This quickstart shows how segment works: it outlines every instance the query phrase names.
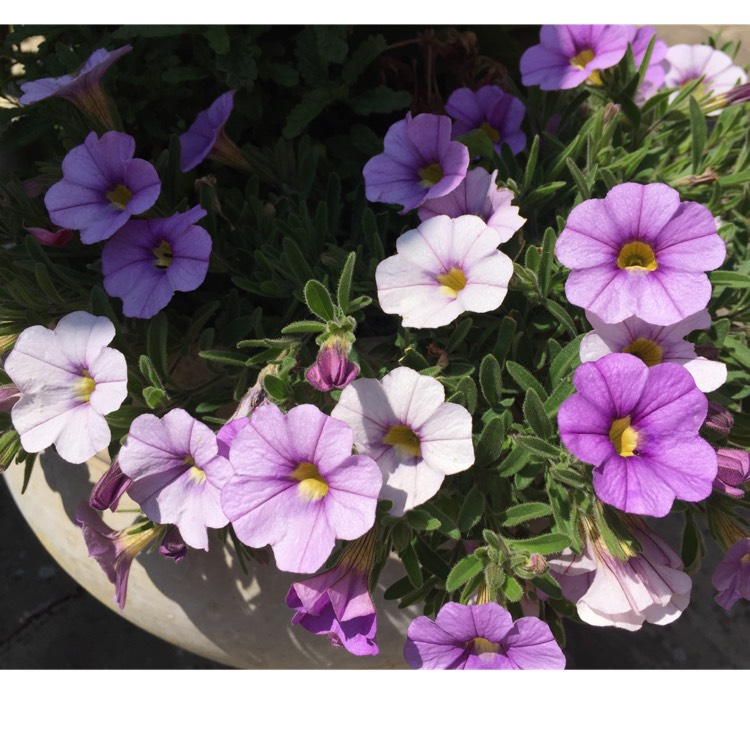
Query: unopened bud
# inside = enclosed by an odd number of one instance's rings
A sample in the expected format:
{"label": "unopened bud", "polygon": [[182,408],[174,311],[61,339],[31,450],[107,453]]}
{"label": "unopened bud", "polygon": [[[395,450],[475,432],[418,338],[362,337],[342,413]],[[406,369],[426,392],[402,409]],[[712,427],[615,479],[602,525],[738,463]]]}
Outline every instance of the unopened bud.
{"label": "unopened bud", "polygon": [[744,485],[750,481],[750,453],[743,450],[722,448],[717,450],[718,472],[713,484],[714,488],[732,497],[739,498],[744,497]]}
{"label": "unopened bud", "polygon": [[133,481],[121,470],[118,459],[116,457],[111,466],[102,476],[98,481],[93,490],[89,499],[89,505],[96,510],[102,511],[107,509],[112,510],[116,509],[122,496],[128,489]]}
{"label": "unopened bud", "polygon": [[325,343],[320,349],[316,361],[307,371],[305,375],[308,382],[316,389],[325,392],[335,389],[341,389],[353,381],[359,373],[359,367],[347,357],[348,351],[348,345],[337,337]]}
{"label": "unopened bud", "polygon": [[734,423],[734,419],[731,412],[723,406],[717,403],[708,401],[708,414],[704,426],[720,433],[727,434],[731,431]]}

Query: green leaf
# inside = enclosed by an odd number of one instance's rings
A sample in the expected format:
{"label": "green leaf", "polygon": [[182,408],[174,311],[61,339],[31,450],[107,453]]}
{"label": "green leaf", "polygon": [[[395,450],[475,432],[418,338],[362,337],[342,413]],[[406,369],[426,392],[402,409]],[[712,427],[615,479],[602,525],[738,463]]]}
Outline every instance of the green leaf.
{"label": "green leaf", "polygon": [[503,441],[505,434],[505,426],[503,418],[499,415],[490,419],[485,425],[477,442],[476,449],[476,457],[477,463],[491,463],[497,460],[502,453]]}
{"label": "green leaf", "polygon": [[540,590],[548,596],[557,599],[562,599],[563,595],[559,583],[548,571],[542,575],[534,578],[531,580]]}
{"label": "green leaf", "polygon": [[501,463],[498,468],[498,472],[501,477],[505,477],[510,476],[518,472],[530,462],[532,458],[532,454],[522,445],[517,443],[513,448],[508,456]]}
{"label": "green leaf", "polygon": [[687,573],[691,575],[695,573],[700,569],[702,558],[705,556],[706,548],[702,533],[698,527],[692,512],[687,512],[684,514],[685,522],[685,526],[683,532],[681,548],[681,556]]}
{"label": "green leaf", "polygon": [[302,134],[310,123],[330,104],[338,99],[339,92],[329,86],[328,88],[316,88],[306,92],[299,103],[295,106],[287,117],[286,124],[282,131],[283,137],[287,139],[295,138]]}
{"label": "green leaf", "polygon": [[713,271],[709,276],[711,283],[717,287],[740,288],[750,288],[750,278],[747,274],[730,271]]}
{"label": "green leaf", "polygon": [[535,135],[529,152],[529,155],[524,175],[523,186],[524,191],[528,190],[534,182],[534,172],[536,168],[538,157],[540,140],[539,135]]}
{"label": "green leaf", "polygon": [[409,107],[412,101],[411,92],[395,90],[381,83],[373,89],[354,96],[348,99],[348,104],[356,114],[364,116],[375,114],[388,114],[395,111],[404,110]]}
{"label": "green leaf", "polygon": [[423,579],[420,565],[415,550],[410,544],[400,552],[400,557],[405,569],[410,582],[416,588],[423,586]]}
{"label": "green leaf", "polygon": [[271,397],[274,401],[281,402],[285,401],[290,395],[289,389],[284,380],[273,374],[266,374],[263,379],[263,388]]}
{"label": "green leaf", "polygon": [[350,300],[352,278],[356,257],[356,252],[351,252],[348,256],[341,274],[337,290],[337,298],[338,304],[344,314],[347,314]]}
{"label": "green leaf", "polygon": [[143,397],[150,409],[157,409],[166,399],[166,394],[164,390],[160,388],[151,386],[148,386],[143,389]]}
{"label": "green leaf", "polygon": [[499,363],[504,361],[511,347],[516,327],[516,321],[509,317],[505,317],[501,322],[495,346],[493,352]]}
{"label": "green leaf", "polygon": [[546,413],[544,405],[538,394],[535,390],[528,390],[523,405],[523,413],[527,422],[537,436],[546,440],[550,438],[553,432],[553,427]]}
{"label": "green leaf", "polygon": [[506,539],[508,546],[513,550],[518,551],[523,550],[532,553],[545,554],[543,555],[558,553],[570,546],[570,540],[568,536],[563,534],[553,532],[534,537],[527,539]]}
{"label": "green leaf", "polygon": [[304,297],[307,305],[311,312],[326,322],[334,321],[335,316],[334,306],[328,291],[319,281],[312,279],[306,283],[304,290]]}
{"label": "green leaf", "polygon": [[545,390],[538,380],[533,376],[531,372],[521,365],[513,361],[509,361],[505,363],[509,374],[524,391],[529,390],[535,390],[542,400],[546,399],[548,396]]}
{"label": "green leaf", "polygon": [[305,320],[291,323],[281,329],[281,333],[285,335],[291,334],[320,333],[326,330],[326,325],[318,321]]}
{"label": "green leaf", "polygon": [[474,414],[477,402],[477,388],[473,379],[469,376],[462,377],[456,386],[456,392],[460,393],[464,396],[466,407],[470,414]]}
{"label": "green leaf", "polygon": [[474,555],[470,555],[457,563],[451,571],[446,581],[446,590],[452,592],[456,590],[472,578],[483,571],[484,567],[484,563]]}
{"label": "green leaf", "polygon": [[549,293],[551,282],[551,271],[553,263],[556,240],[556,235],[553,228],[549,227],[545,230],[543,241],[542,252],[539,263],[538,277],[541,292],[545,296]]}
{"label": "green leaf", "polygon": [[544,298],[541,302],[546,309],[563,325],[568,333],[574,337],[578,335],[574,321],[563,307],[552,299]]}
{"label": "green leaf", "polygon": [[455,139],[467,147],[472,161],[476,160],[481,164],[488,164],[493,161],[495,155],[494,144],[487,134],[482,129],[478,129],[467,132]]}
{"label": "green leaf", "polygon": [[511,576],[506,576],[506,577],[502,584],[501,589],[507,599],[512,602],[519,602],[523,596],[524,591],[521,585]]}
{"label": "green leaf", "polygon": [[728,187],[736,185],[741,185],[750,182],[750,170],[744,170],[744,171],[723,177],[718,180],[719,185],[723,187]]}
{"label": "green leaf", "polygon": [[583,337],[582,334],[566,345],[562,350],[552,361],[550,365],[550,381],[555,387],[562,378],[577,367],[580,363],[579,353],[580,347],[580,342]]}
{"label": "green leaf", "polygon": [[482,359],[479,370],[479,381],[481,390],[485,399],[490,406],[495,407],[502,399],[502,368],[496,357],[490,353]]}
{"label": "green leaf", "polygon": [[590,190],[586,178],[575,163],[573,159],[567,158],[566,164],[571,175],[576,185],[579,194],[586,200],[590,198],[591,196]]}
{"label": "green leaf", "polygon": [[407,512],[405,516],[406,521],[410,527],[416,530],[427,531],[434,531],[441,527],[440,520],[435,517],[422,508],[416,508]]}
{"label": "green leaf", "polygon": [[703,160],[703,155],[707,133],[706,115],[701,110],[700,106],[693,95],[689,100],[689,109],[691,133],[692,170],[695,175],[700,174],[702,170]]}
{"label": "green leaf", "polygon": [[142,374],[151,385],[160,389],[164,387],[153,364],[147,355],[141,355],[139,358],[139,368]]}
{"label": "green leaf", "polygon": [[386,48],[387,44],[386,40],[381,34],[367,37],[344,61],[342,71],[342,80],[348,85],[353,85],[370,63]]}
{"label": "green leaf", "polygon": [[389,600],[394,600],[399,599],[408,594],[414,589],[407,575],[399,579],[386,589],[383,595],[384,599]]}
{"label": "green leaf", "polygon": [[168,369],[168,320],[163,311],[150,320],[147,332],[147,353],[157,370],[162,376],[166,376]]}
{"label": "green leaf", "polygon": [[560,450],[546,441],[533,437],[520,436],[516,439],[517,443],[538,456],[548,459],[559,459],[560,455]]}
{"label": "green leaf", "polygon": [[229,351],[217,350],[205,350],[199,352],[199,356],[204,359],[227,365],[243,367],[246,366],[247,358],[243,355]]}
{"label": "green leaf", "polygon": [[529,502],[509,508],[501,516],[501,524],[506,527],[516,526],[531,520],[552,515],[553,511],[549,504],[540,502]]}
{"label": "green leaf", "polygon": [[724,341],[725,348],[729,350],[732,356],[738,363],[746,368],[750,368],[750,349],[746,346],[735,339],[728,336]]}
{"label": "green leaf", "polygon": [[473,320],[471,317],[467,317],[457,323],[450,336],[446,345],[446,350],[450,352],[454,351],[466,337],[469,333],[473,324]]}
{"label": "green leaf", "polygon": [[458,527],[462,532],[466,532],[473,528],[481,519],[483,515],[485,506],[485,500],[484,495],[475,484],[466,495],[458,516]]}

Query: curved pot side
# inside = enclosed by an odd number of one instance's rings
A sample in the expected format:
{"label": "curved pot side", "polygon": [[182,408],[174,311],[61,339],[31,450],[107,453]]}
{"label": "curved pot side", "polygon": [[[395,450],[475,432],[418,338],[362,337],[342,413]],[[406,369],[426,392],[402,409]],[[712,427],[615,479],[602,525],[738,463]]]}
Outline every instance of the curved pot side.
{"label": "curved pot side", "polygon": [[[326,637],[313,635],[299,626],[290,626],[292,611],[283,603],[290,584],[305,577],[280,572],[272,565],[251,564],[248,575],[243,574],[232,553],[213,537],[210,551],[191,550],[179,565],[154,553],[137,556],[131,568],[126,606],[122,614],[114,603],[114,588],[93,558],[89,558],[81,532],[73,520],[77,504],[88,497],[95,482],[107,468],[109,462],[99,456],[82,465],[70,465],[48,450],[37,459],[26,493],[22,495],[23,465],[13,465],[4,473],[12,496],[30,527],[58,564],[94,597],[132,623],[174,645],[222,664],[240,668],[326,668],[383,669],[405,667],[402,654],[408,623],[420,613],[414,608],[399,610],[394,602],[382,599],[385,588],[404,574],[399,562],[389,559],[373,598],[378,612],[378,639],[380,654],[374,657],[355,657],[342,648],[333,648]],[[106,522],[119,529],[133,522],[131,513],[105,514]],[[138,508],[126,497],[120,508]]]}

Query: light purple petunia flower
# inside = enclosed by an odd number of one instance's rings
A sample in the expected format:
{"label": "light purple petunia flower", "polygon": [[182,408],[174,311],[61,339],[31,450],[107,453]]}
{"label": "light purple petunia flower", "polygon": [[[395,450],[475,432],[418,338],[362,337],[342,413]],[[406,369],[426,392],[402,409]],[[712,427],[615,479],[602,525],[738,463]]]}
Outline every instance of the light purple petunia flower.
{"label": "light purple petunia flower", "polygon": [[52,221],[62,227],[81,230],[81,243],[91,244],[108,238],[127,222],[130,217],[148,210],[156,201],[162,188],[155,168],[147,161],[133,158],[136,143],[131,136],[115,131],[109,131],[100,138],[93,132],[86,137],[84,144],[71,149],[62,162],[63,179],[52,186],[45,195],[45,203]]}
{"label": "light purple petunia flower", "polygon": [[375,270],[379,304],[385,313],[401,315],[403,326],[413,328],[436,328],[449,324],[465,311],[486,312],[497,309],[505,298],[513,271],[513,264],[509,257],[498,250],[500,236],[477,216],[466,215],[453,219],[443,215],[430,218],[415,229],[402,234],[397,240],[397,254],[380,262]]}
{"label": "light purple petunia flower", "polygon": [[526,50],[519,61],[524,86],[539,85],[542,90],[555,90],[575,88],[587,80],[595,85],[602,85],[599,71],[615,66],[625,55],[628,45],[635,33],[634,27],[626,25],[543,25],[540,32],[540,44]]}
{"label": "light purple petunia flower", "polygon": [[456,218],[465,215],[476,215],[499,234],[501,243],[507,242],[525,223],[526,219],[520,216],[518,207],[511,205],[514,195],[510,190],[498,187],[496,183],[497,169],[490,174],[480,166],[469,171],[463,181],[451,192],[445,196],[427,201],[419,207],[418,214],[421,221],[440,215]]}
{"label": "light purple petunia flower", "polygon": [[714,218],[708,208],[691,201],[681,202],[677,191],[661,183],[646,185],[627,183],[613,187],[604,199],[586,200],[571,211],[566,227],[557,240],[556,255],[561,263],[572,270],[565,284],[566,296],[570,302],[592,312],[607,324],[618,323],[634,315],[646,322],[661,326],[672,325],[705,308],[711,296],[711,284],[705,272],[719,267],[725,259],[726,247],[717,233]]}
{"label": "light purple petunia flower", "polygon": [[740,598],[750,600],[750,538],[743,538],[733,544],[717,567],[712,577],[712,584],[719,592],[715,598],[716,602],[725,609],[729,610]]}
{"label": "light purple petunia flower", "polygon": [[70,463],[83,463],[110,444],[111,433],[104,415],[118,409],[127,395],[127,366],[123,353],[106,346],[115,336],[115,326],[106,318],[79,311],[63,316],[54,331],[41,326],[32,326],[21,333],[5,363],[5,371],[23,394],[11,411],[12,422],[20,437],[22,446],[27,452],[36,453],[54,444],[59,455]]}
{"label": "light purple petunia flower", "polygon": [[549,567],[559,582],[565,598],[575,603],[579,617],[586,623],[597,626],[612,626],[632,631],[639,630],[644,622],[665,626],[677,619],[689,604],[692,585],[691,577],[683,572],[683,562],[668,545],[644,523],[636,518],[629,518],[627,522],[635,540],[640,544],[642,550],[623,561],[611,555],[602,539],[588,537],[582,554],[577,556],[570,550],[548,560]]}
{"label": "light purple petunia flower", "polygon": [[353,439],[351,427],[339,420],[329,417],[312,404],[299,405],[284,415],[275,405],[267,403],[254,410],[248,425],[237,434],[231,444],[230,457],[234,475],[222,491],[222,506],[240,540],[254,548],[271,544],[278,568],[288,572],[313,573],[327,560],[337,539],[354,540],[373,527],[378,496],[382,481],[377,465],[367,456],[352,455]]}
{"label": "light purple petunia flower", "polygon": [[181,171],[185,173],[196,167],[208,157],[225,164],[243,169],[248,166],[238,147],[224,132],[224,127],[233,109],[233,100],[236,90],[231,90],[219,96],[208,109],[200,112],[188,130],[179,137],[181,148]]}
{"label": "light purple petunia flower", "polygon": [[449,601],[439,610],[435,622],[424,616],[417,617],[409,626],[403,656],[411,667],[417,669],[563,669],[566,663],[565,656],[555,640],[547,624],[535,617],[522,617],[514,622],[510,613],[494,602],[475,605],[464,605]]}
{"label": "light purple petunia flower", "polygon": [[316,389],[323,392],[328,392],[334,389],[341,389],[353,381],[359,375],[359,366],[348,358],[348,353],[351,347],[340,339],[334,337],[322,345],[315,362],[305,373],[306,380]]}
{"label": "light purple petunia flower", "polygon": [[219,455],[216,435],[204,424],[195,419],[182,409],[173,409],[160,419],[152,414],[141,415],[134,420],[118,457],[123,472],[133,480],[127,492],[149,519],[161,524],[171,523],[176,525],[186,543],[193,548],[208,549],[207,528],[222,528],[229,523],[221,508],[220,496],[222,488],[231,476],[231,466],[227,459]]}
{"label": "light purple petunia flower", "polygon": [[750,453],[744,450],[727,448],[719,448],[717,452],[718,468],[717,474],[713,484],[714,488],[732,497],[741,498],[745,496],[744,485],[750,482]]}
{"label": "light purple petunia flower", "polygon": [[331,415],[350,425],[354,432],[355,445],[358,451],[369,456],[378,463],[384,483],[379,497],[393,501],[392,515],[401,516],[408,510],[430,499],[438,492],[446,476],[468,469],[474,462],[471,415],[462,405],[445,402],[444,388],[436,379],[422,375],[407,367],[399,367],[388,373],[381,381],[367,378],[356,380],[344,389]]}
{"label": "light purple petunia flower", "polygon": [[506,143],[514,155],[522,151],[526,144],[526,136],[520,126],[525,114],[525,106],[519,99],[504,91],[498,86],[486,85],[473,92],[470,88],[460,88],[453,91],[445,105],[445,112],[455,120],[452,131],[453,138],[457,138],[465,133],[475,129],[481,129],[491,140],[497,153],[501,153],[501,144]]}
{"label": "light purple petunia flower", "polygon": [[197,206],[184,213],[179,213],[167,218],[128,221],[105,245],[102,252],[102,268],[105,289],[109,295],[123,299],[123,314],[129,317],[151,318],[168,304],[175,291],[190,291],[196,289],[206,278],[212,246],[211,236],[204,228],[193,225],[207,214],[203,208]]}
{"label": "light purple petunia flower", "polygon": [[593,362],[584,363],[577,368],[573,380],[577,393],[569,397],[560,407],[558,418],[561,440],[568,450],[583,462],[594,465],[593,482],[596,495],[604,502],[627,512],[660,517],[669,512],[676,497],[689,502],[697,502],[709,496],[718,468],[715,450],[697,434],[707,415],[707,400],[684,367],[669,362],[649,367],[634,355],[615,353]]}
{"label": "light purple petunia flower", "polygon": [[296,611],[291,624],[298,624],[314,634],[326,634],[334,647],[343,647],[356,656],[376,655],[379,651],[376,639],[376,611],[368,590],[368,579],[372,568],[374,552],[374,536],[370,533],[348,546],[334,567],[318,575],[292,585],[286,597],[286,605]]}
{"label": "light purple petunia flower", "polygon": [[657,326],[645,322],[636,317],[631,317],[619,323],[607,324],[590,311],[586,315],[594,330],[586,334],[580,343],[580,362],[595,361],[612,352],[623,352],[632,354],[650,366],[670,362],[683,365],[692,375],[698,388],[705,393],[715,390],[726,382],[727,369],[725,364],[697,356],[694,345],[684,340],[684,336],[696,329],[708,329],[711,325],[711,317],[705,309],[672,326]]}
{"label": "light purple petunia flower", "polygon": [[375,156],[366,163],[363,172],[368,200],[402,205],[405,212],[418,207],[428,200],[446,195],[456,188],[465,176],[469,165],[469,152],[466,146],[451,139],[452,122],[448,117],[424,113],[413,117],[408,113],[405,119],[392,124],[384,138],[384,153]]}

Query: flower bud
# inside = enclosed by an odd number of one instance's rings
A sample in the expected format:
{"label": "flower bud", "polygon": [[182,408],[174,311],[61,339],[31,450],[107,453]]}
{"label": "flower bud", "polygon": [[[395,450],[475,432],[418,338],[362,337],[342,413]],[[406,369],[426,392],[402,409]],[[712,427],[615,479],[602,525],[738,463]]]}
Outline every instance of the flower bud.
{"label": "flower bud", "polygon": [[181,562],[187,554],[187,546],[182,537],[177,526],[171,526],[162,539],[159,549],[159,553],[165,557],[173,560],[177,563]]}
{"label": "flower bud", "polygon": [[51,231],[38,227],[27,227],[28,233],[38,241],[42,245],[52,247],[64,247],[73,239],[74,233],[71,229],[60,228],[55,231]]}
{"label": "flower bud", "polygon": [[93,508],[100,511],[108,509],[115,511],[121,497],[128,489],[133,481],[121,470],[117,457],[115,459],[109,469],[104,473],[95,486],[91,494],[89,501],[89,505]]}
{"label": "flower bud", "polygon": [[718,472],[713,484],[714,489],[718,490],[732,497],[739,498],[744,496],[744,484],[750,481],[750,453],[743,450],[722,448],[717,450],[718,466]]}
{"label": "flower bud", "polygon": [[318,354],[316,361],[307,371],[305,377],[312,386],[318,390],[326,392],[336,389],[342,389],[356,378],[359,373],[359,367],[348,358],[349,345],[338,337],[334,337],[323,344]]}
{"label": "flower bud", "polygon": [[708,414],[704,426],[720,433],[727,434],[731,431],[734,423],[734,419],[731,412],[723,406],[717,403],[708,401]]}

